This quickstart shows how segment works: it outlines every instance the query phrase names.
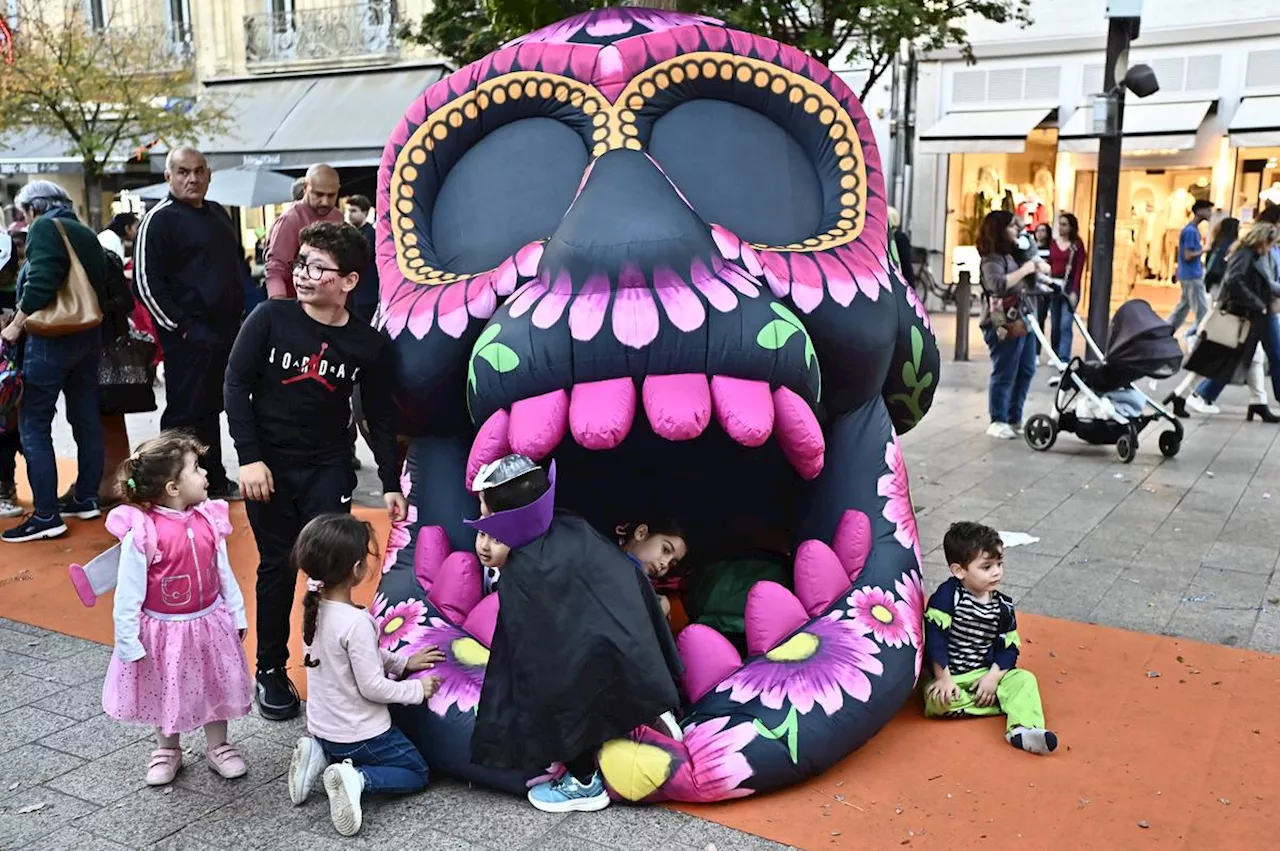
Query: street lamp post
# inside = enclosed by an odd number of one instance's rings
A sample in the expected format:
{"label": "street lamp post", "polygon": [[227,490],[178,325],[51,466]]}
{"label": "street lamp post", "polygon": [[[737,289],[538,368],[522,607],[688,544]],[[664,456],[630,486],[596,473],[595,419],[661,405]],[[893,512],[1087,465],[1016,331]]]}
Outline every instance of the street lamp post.
{"label": "street lamp post", "polygon": [[1104,70],[1104,92],[1096,97],[1093,107],[1094,132],[1099,136],[1097,168],[1097,192],[1094,225],[1088,324],[1089,333],[1105,351],[1109,323],[1117,206],[1122,154],[1123,113],[1126,87],[1142,99],[1159,90],[1154,74],[1146,64],[1128,68],[1128,51],[1131,41],[1138,36],[1143,0],[1108,0],[1105,14],[1110,19]]}

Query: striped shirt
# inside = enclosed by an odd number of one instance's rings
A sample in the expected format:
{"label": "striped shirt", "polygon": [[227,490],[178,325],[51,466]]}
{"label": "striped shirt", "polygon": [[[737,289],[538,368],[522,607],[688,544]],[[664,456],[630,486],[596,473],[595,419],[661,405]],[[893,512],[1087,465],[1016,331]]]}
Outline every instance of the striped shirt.
{"label": "striped shirt", "polygon": [[969,672],[987,665],[988,654],[998,635],[1000,612],[1000,601],[993,592],[987,602],[980,601],[962,586],[957,599],[948,638],[949,671],[954,676]]}

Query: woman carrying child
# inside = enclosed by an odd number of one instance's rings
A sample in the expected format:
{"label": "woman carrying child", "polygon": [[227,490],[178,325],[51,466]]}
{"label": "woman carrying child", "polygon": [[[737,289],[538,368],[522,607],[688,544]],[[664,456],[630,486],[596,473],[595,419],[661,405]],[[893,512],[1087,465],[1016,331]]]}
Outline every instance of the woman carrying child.
{"label": "woman carrying child", "polygon": [[306,524],[291,553],[295,567],[308,575],[303,630],[308,697],[306,708],[308,735],[297,741],[288,776],[289,795],[295,806],[305,802],[315,781],[323,774],[332,822],[340,834],[351,837],[362,826],[361,796],[366,793],[403,795],[421,791],[428,783],[428,765],[407,737],[392,724],[388,704],[421,704],[434,694],[440,682],[436,678],[398,679],[405,675],[430,669],[445,656],[432,646],[409,656],[398,655],[379,648],[377,626],[368,611],[354,603],[351,591],[368,576],[367,559],[374,554],[370,525],[347,514],[323,514]]}
{"label": "woman carrying child", "polygon": [[103,709],[115,719],[155,727],[158,744],[149,761],[145,782],[152,786],[171,783],[183,762],[178,735],[203,726],[207,745],[205,760],[211,769],[226,778],[242,777],[247,771],[242,755],[227,741],[227,721],[249,714],[252,691],[242,641],[247,625],[243,599],[228,560],[225,539],[231,531],[226,502],[208,499],[208,479],[198,462],[205,449],[195,438],[170,430],[141,445],[119,468],[119,492],[125,503],[110,512],[105,526],[122,542],[114,603],[115,647],[104,686]]}

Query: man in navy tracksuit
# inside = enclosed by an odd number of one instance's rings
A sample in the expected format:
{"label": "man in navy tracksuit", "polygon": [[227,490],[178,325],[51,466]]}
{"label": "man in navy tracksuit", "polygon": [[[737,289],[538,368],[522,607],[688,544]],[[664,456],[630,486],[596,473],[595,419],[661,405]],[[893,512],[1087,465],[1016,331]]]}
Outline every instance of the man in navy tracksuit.
{"label": "man in navy tracksuit", "polygon": [[232,219],[221,205],[205,199],[211,176],[205,157],[196,149],[183,146],[168,153],[165,175],[171,194],[144,217],[136,238],[134,275],[137,294],[155,321],[164,354],[167,400],[160,427],[187,429],[210,448],[202,461],[208,472],[210,498],[239,499],[239,487],[229,479],[222,461],[220,419],[223,408],[223,378],[243,313],[242,252]]}

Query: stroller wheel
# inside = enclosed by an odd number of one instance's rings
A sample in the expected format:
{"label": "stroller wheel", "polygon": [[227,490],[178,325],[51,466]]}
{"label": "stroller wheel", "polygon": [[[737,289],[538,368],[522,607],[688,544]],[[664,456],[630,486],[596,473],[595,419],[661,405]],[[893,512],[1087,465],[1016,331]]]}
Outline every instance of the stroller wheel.
{"label": "stroller wheel", "polygon": [[1138,448],[1138,436],[1137,431],[1131,423],[1125,433],[1118,438],[1116,444],[1116,449],[1119,457],[1122,462],[1127,464],[1132,462],[1136,456]]}
{"label": "stroller wheel", "polygon": [[1180,450],[1181,443],[1181,439],[1177,433],[1173,431],[1165,431],[1160,434],[1158,441],[1158,445],[1162,455],[1168,458],[1172,458],[1176,456]]}
{"label": "stroller wheel", "polygon": [[1045,414],[1036,414],[1027,421],[1024,427],[1024,437],[1027,443],[1034,451],[1046,451],[1054,445],[1058,432],[1058,426],[1051,417]]}

